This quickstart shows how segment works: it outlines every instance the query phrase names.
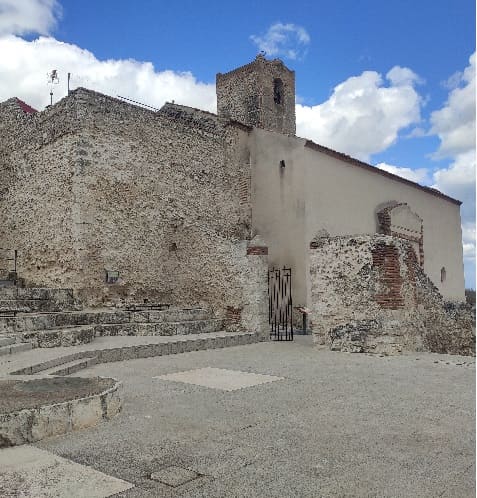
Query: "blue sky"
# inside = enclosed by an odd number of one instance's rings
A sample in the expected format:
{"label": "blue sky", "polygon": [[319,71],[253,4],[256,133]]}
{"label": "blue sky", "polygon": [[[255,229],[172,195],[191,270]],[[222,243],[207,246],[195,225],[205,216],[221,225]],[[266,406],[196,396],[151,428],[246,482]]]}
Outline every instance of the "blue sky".
{"label": "blue sky", "polygon": [[462,208],[466,285],[475,288],[475,54],[475,2],[468,0],[386,0],[286,1],[279,0],[203,1],[41,0],[0,0],[0,101],[15,95],[38,108],[44,107],[50,98],[45,76],[50,69],[59,69],[60,83],[54,87],[55,99],[64,96],[67,71],[72,72],[72,86],[84,86],[113,95],[122,95],[156,106],[170,100],[213,111],[215,107],[215,75],[249,62],[263,48],[269,57],[280,57],[297,73],[297,133],[425,185],[430,185],[464,201]]}

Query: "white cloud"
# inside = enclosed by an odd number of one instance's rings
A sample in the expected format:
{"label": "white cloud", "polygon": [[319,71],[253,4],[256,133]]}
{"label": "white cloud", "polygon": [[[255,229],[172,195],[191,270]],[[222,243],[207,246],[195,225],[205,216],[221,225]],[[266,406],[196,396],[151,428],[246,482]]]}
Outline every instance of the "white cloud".
{"label": "white cloud", "polygon": [[429,182],[429,170],[425,168],[413,169],[405,167],[400,167],[392,165],[385,163],[379,163],[375,166],[380,169],[396,175],[409,180],[423,185]]}
{"label": "white cloud", "polygon": [[476,129],[475,120],[476,116],[475,111],[475,52],[469,59],[469,66],[462,72],[456,72],[448,81],[450,92],[445,105],[431,114],[431,133],[437,134],[440,139],[440,145],[435,154],[436,158],[449,157],[452,161],[449,166],[435,171],[433,176],[434,186],[443,192],[462,201],[461,211],[464,257],[466,272],[466,283],[475,287],[475,262],[476,240],[475,224],[476,202],[476,168],[475,135]]}
{"label": "white cloud", "polygon": [[460,78],[459,82],[454,81],[454,85],[459,85],[451,90],[447,101],[443,108],[431,114],[431,133],[438,135],[441,141],[440,147],[436,153],[436,157],[454,157],[459,154],[475,147],[475,136],[476,132],[475,121],[475,73],[476,69],[475,62],[475,52],[469,59],[469,66],[465,69],[463,73],[456,73],[453,78]]}
{"label": "white cloud", "polygon": [[428,132],[423,128],[418,126],[418,127],[413,128],[406,136],[405,134],[405,138],[417,138],[424,137],[428,135]]}
{"label": "white cloud", "polygon": [[269,56],[282,56],[291,60],[302,59],[306,54],[306,48],[309,44],[311,39],[305,28],[294,24],[275,23],[269,27],[266,33],[261,36],[251,34],[250,38],[257,46],[260,51],[264,51]]}
{"label": "white cloud", "polygon": [[54,28],[58,19],[61,15],[61,7],[57,0],[0,0],[0,36],[7,34],[16,34],[21,35],[29,33],[36,33],[46,35]]}
{"label": "white cloud", "polygon": [[395,66],[387,73],[386,78],[395,86],[412,86],[415,84],[422,84],[425,82],[419,76],[410,69],[405,67]]}
{"label": "white cloud", "polygon": [[53,69],[57,69],[61,82],[53,88],[55,101],[67,94],[67,73],[72,72],[71,87],[83,86],[113,96],[121,95],[159,108],[166,101],[174,100],[178,103],[192,106],[215,112],[216,106],[215,85],[200,82],[189,72],[180,73],[168,70],[158,72],[150,62],[140,62],[132,59],[124,60],[99,60],[90,52],[72,44],[64,43],[50,37],[41,37],[33,41],[28,41],[15,36],[0,37],[0,75],[0,102],[15,95],[39,110],[49,103],[49,88],[47,84],[47,73]]}
{"label": "white cloud", "polygon": [[388,83],[385,87],[381,74],[373,71],[367,71],[358,76],[351,77],[335,87],[329,99],[320,105],[312,106],[297,105],[296,109],[298,134],[324,145],[352,155],[368,162],[370,155],[383,151],[397,140],[399,132],[409,126],[420,122],[420,112],[422,100],[413,86],[421,79],[409,69],[396,66],[390,70],[386,76]]}
{"label": "white cloud", "polygon": [[462,201],[461,214],[464,223],[469,222],[475,223],[475,211],[476,205],[475,200],[476,190],[475,186],[476,170],[476,159],[474,150],[471,150],[457,155],[449,167],[437,170],[433,175],[434,187],[447,194]]}

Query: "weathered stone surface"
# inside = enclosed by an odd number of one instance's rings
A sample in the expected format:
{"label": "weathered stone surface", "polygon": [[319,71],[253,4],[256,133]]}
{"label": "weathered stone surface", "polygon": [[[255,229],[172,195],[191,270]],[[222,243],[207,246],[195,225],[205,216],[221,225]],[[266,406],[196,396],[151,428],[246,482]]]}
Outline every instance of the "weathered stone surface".
{"label": "weathered stone surface", "polygon": [[[28,116],[20,113],[12,100],[0,105],[0,209],[1,214],[0,237],[2,244],[19,250],[18,271],[29,287],[38,283],[48,287],[69,286],[88,305],[135,303],[145,300],[207,307],[223,318],[227,305],[242,309],[243,326],[257,331],[265,321],[252,313],[258,295],[263,293],[263,278],[256,279],[257,268],[264,269],[262,256],[247,256],[247,241],[252,237],[250,196],[251,174],[246,127],[205,112],[170,104],[159,112],[152,112],[94,92],[79,88],[47,110]],[[112,284],[106,283],[105,269],[119,272],[119,280]],[[41,219],[41,231],[32,229]],[[266,315],[266,305],[261,313]]]}
{"label": "weathered stone surface", "polygon": [[11,287],[0,287],[0,311],[7,312],[50,312],[72,310],[80,309],[80,304],[78,300],[74,298],[72,289],[31,288],[25,288],[13,286]]}
{"label": "weathered stone surface", "polygon": [[[84,397],[75,397],[74,387],[67,389],[65,393],[55,395],[48,390],[55,389],[56,383],[74,384],[75,378],[53,378],[49,379],[37,379],[20,384],[28,387],[31,383],[36,396],[34,401],[29,400],[30,407],[15,411],[6,411],[0,414],[0,447],[12,446],[37,441],[51,436],[64,434],[70,431],[93,426],[103,420],[109,419],[116,415],[121,410],[121,402],[118,390],[121,384],[111,379],[100,379],[99,386],[109,384],[109,387],[98,392],[98,388],[95,384],[95,379],[81,379],[81,390],[85,389],[84,384],[90,386],[85,388],[93,391],[91,395]],[[71,399],[60,403],[52,403],[50,396]],[[40,383],[46,384],[44,388],[32,385]],[[9,403],[15,405],[15,399]],[[42,402],[42,393],[44,393],[44,399]],[[50,383],[52,388],[47,388]]]}
{"label": "weathered stone surface", "polygon": [[424,350],[443,353],[475,355],[475,317],[469,308],[462,304],[446,303],[422,270],[412,245],[404,239],[383,235],[368,236],[322,237],[315,240],[310,249],[310,260],[312,315],[314,337],[317,344],[327,344],[334,350],[354,352],[369,352],[393,354],[405,349],[420,351]]}
{"label": "weathered stone surface", "polygon": [[57,455],[30,445],[21,447],[4,449],[0,454],[0,495],[4,497],[43,497],[70,498],[74,496],[78,498],[103,498],[116,495],[133,487],[133,484],[124,481],[98,471],[89,466],[79,464]]}
{"label": "weathered stone surface", "polygon": [[278,59],[268,61],[260,54],[250,63],[224,74],[217,74],[217,101],[218,115],[236,120],[248,126],[255,126],[269,130],[287,134],[294,135],[296,130],[295,115],[295,81],[294,72],[285,67],[282,61]]}
{"label": "weathered stone surface", "polygon": [[23,333],[21,336],[22,341],[31,343],[35,347],[45,348],[65,346],[72,346],[89,343],[93,341],[95,336],[95,331],[93,326],[79,326],[63,329],[37,330]]}

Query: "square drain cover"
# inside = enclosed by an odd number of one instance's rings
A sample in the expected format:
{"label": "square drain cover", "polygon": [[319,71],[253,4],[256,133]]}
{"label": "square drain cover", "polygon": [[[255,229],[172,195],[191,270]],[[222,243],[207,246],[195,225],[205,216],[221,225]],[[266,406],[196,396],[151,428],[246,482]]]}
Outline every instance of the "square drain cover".
{"label": "square drain cover", "polygon": [[151,474],[151,479],[162,483],[172,487],[177,487],[198,478],[202,475],[193,471],[184,468],[173,466],[171,466]]}

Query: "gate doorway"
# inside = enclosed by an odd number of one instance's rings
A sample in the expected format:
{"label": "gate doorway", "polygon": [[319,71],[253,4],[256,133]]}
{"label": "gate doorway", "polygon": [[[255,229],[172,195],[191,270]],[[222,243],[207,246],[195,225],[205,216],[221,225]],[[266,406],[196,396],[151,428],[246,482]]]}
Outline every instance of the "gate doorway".
{"label": "gate doorway", "polygon": [[270,339],[281,341],[293,341],[292,305],[291,282],[291,268],[285,268],[270,269],[268,273],[269,320],[270,328]]}

